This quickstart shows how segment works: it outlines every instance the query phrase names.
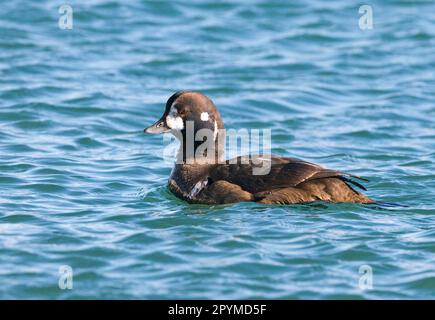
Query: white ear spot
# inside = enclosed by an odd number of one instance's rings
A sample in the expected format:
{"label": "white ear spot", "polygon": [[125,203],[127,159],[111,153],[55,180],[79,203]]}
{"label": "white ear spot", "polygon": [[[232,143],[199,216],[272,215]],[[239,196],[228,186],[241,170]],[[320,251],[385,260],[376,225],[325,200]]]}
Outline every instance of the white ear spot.
{"label": "white ear spot", "polygon": [[201,120],[203,121],[207,121],[209,120],[209,116],[208,112],[202,112],[201,115]]}

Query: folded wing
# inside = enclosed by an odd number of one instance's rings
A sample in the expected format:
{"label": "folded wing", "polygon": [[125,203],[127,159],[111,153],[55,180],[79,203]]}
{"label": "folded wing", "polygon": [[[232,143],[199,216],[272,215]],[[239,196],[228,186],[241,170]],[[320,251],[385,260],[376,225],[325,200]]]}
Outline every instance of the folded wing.
{"label": "folded wing", "polygon": [[[315,164],[298,159],[272,156],[270,158],[262,156],[255,156],[253,157],[240,157],[229,160],[226,163],[217,165],[210,171],[210,177],[212,181],[224,180],[237,185],[241,186],[242,189],[251,193],[256,193],[269,190],[290,187],[296,187],[303,182],[326,178],[339,178],[347,184],[352,184],[366,190],[361,184],[352,179],[365,180],[357,176],[340,171],[327,169]],[[270,170],[267,174],[257,175],[253,174],[255,168],[264,167],[270,166]],[[269,160],[269,163],[264,162]]]}

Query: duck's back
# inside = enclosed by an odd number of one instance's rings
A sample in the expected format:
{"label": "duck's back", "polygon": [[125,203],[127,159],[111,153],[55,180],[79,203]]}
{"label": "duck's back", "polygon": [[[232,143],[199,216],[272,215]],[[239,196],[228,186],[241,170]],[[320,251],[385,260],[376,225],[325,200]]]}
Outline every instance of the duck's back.
{"label": "duck's back", "polygon": [[[207,189],[201,194],[204,201],[220,203],[226,203],[242,201],[256,201],[262,203],[273,203],[286,204],[303,203],[317,201],[367,203],[374,203],[371,199],[356,191],[351,185],[357,186],[365,190],[363,186],[352,179],[362,179],[356,176],[339,171],[326,169],[318,165],[294,158],[254,156],[249,158],[241,157],[230,160],[223,164],[216,165],[210,169]],[[252,174],[260,168],[269,168],[268,172],[264,174]]]}

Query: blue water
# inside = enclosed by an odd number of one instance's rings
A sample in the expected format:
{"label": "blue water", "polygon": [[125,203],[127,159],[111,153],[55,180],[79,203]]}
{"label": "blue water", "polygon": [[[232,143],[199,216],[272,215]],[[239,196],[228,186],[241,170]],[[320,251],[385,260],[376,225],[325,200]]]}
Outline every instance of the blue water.
{"label": "blue water", "polygon": [[[69,1],[73,9],[73,29],[60,30],[58,9],[62,1],[2,1],[0,16],[0,298],[86,299],[217,298],[267,298],[332,299],[435,298],[435,1],[372,1],[373,29],[359,29],[359,1],[344,0],[332,3],[320,0],[288,1],[263,0],[247,1],[121,1],[99,0]],[[145,136],[141,130],[160,116],[167,98],[180,88],[202,91],[215,101],[228,128],[271,128],[274,154],[303,158],[330,168],[345,170],[370,179],[367,195],[380,201],[401,204],[393,207],[346,204],[324,204],[293,206],[266,206],[250,203],[216,206],[189,205],[172,196],[165,187],[172,165],[162,160],[163,140],[158,136]],[[72,268],[73,289],[59,288],[59,267],[66,265]],[[360,286],[361,268],[372,271],[372,286]]]}

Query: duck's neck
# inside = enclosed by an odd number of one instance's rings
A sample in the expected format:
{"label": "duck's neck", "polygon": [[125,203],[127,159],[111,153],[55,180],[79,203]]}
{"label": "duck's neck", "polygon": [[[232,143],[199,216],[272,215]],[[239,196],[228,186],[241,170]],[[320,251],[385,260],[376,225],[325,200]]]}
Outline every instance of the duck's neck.
{"label": "duck's neck", "polygon": [[176,164],[187,164],[208,165],[220,163],[224,162],[224,145],[222,142],[224,138],[221,139],[219,133],[216,137],[216,140],[208,142],[206,141],[195,141],[187,140],[184,136],[179,148],[177,155]]}
{"label": "duck's neck", "polygon": [[224,149],[226,137],[223,123],[221,120],[218,114],[213,122],[199,123],[202,125],[193,125],[193,123],[187,123],[185,128],[180,131],[180,135],[178,135],[180,142],[180,147],[177,154],[176,164],[198,164],[202,165],[207,164],[214,164],[221,163],[224,158]]}

